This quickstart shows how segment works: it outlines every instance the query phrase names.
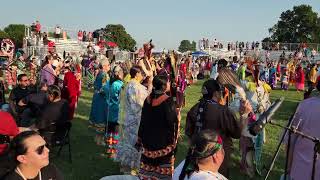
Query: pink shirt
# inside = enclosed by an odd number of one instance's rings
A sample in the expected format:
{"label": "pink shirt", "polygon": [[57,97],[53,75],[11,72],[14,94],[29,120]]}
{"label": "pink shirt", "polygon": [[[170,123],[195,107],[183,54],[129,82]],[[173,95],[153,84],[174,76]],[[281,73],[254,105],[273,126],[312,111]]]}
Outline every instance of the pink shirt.
{"label": "pink shirt", "polygon": [[48,86],[51,85],[53,85],[55,81],[55,72],[53,68],[52,69],[52,65],[48,64],[46,65],[45,65],[41,71],[41,82],[45,82],[46,79],[46,81]]}
{"label": "pink shirt", "polygon": [[[292,179],[301,180],[306,179],[310,179],[312,172],[313,152],[314,144],[312,141],[297,135],[292,135],[291,142],[291,150],[293,150],[292,163],[290,171],[290,175]],[[298,126],[297,129],[302,132],[306,134],[311,136],[320,138],[320,123],[319,119],[320,111],[320,96],[316,97],[312,97],[302,101],[299,105],[295,114],[293,121],[293,126]],[[316,165],[316,170],[315,179],[320,180],[320,160],[318,157]]]}

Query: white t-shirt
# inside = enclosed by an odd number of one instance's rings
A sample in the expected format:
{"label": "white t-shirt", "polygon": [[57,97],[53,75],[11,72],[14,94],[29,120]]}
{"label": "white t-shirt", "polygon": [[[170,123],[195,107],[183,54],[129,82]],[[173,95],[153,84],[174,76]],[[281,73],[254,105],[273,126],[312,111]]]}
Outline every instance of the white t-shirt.
{"label": "white t-shirt", "polygon": [[61,32],[61,28],[57,27],[56,26],[55,32],[56,34],[60,34]]}
{"label": "white t-shirt", "polygon": [[[185,180],[229,180],[223,176],[219,173],[218,172],[214,173],[210,171],[201,171],[197,172],[194,172],[188,179],[187,175],[184,179]],[[172,180],[178,180],[185,162],[185,160],[183,160],[179,165],[177,168],[175,168]]]}

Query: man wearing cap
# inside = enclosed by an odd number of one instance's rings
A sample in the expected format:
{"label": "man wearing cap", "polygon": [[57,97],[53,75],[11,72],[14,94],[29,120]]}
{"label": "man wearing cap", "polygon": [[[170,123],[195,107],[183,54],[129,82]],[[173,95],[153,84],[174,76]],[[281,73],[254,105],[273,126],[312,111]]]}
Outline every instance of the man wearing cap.
{"label": "man wearing cap", "polygon": [[203,96],[198,103],[191,108],[187,115],[185,133],[190,140],[193,135],[198,133],[202,130],[208,129],[213,130],[221,134],[222,138],[224,142],[225,158],[223,163],[219,171],[223,175],[228,178],[229,174],[229,163],[232,150],[232,138],[239,139],[241,135],[241,132],[244,126],[242,119],[242,115],[251,112],[252,108],[249,102],[245,101],[241,103],[240,109],[243,109],[240,112],[241,117],[240,122],[236,120],[235,116],[227,106],[225,106],[226,100],[225,88],[220,85],[216,80],[210,79],[203,83],[202,92]]}

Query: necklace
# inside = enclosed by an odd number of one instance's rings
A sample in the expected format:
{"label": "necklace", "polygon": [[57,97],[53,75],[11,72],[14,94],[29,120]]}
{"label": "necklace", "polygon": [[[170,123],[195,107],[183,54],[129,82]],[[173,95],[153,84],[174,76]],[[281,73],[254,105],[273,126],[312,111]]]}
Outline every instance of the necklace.
{"label": "necklace", "polygon": [[[19,168],[18,166],[16,169],[16,172],[24,179],[22,180],[27,180],[27,179],[23,174]],[[39,180],[42,180],[41,170],[40,169],[38,175],[39,173]]]}

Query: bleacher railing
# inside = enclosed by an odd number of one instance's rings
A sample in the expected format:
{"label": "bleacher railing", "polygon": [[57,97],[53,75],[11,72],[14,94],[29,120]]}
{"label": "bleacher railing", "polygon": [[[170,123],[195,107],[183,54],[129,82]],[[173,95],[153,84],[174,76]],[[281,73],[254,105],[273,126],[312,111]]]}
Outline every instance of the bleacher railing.
{"label": "bleacher railing", "polygon": [[243,50],[251,50],[258,49],[276,51],[288,51],[293,52],[300,48],[301,48],[305,45],[309,50],[316,50],[318,53],[320,50],[320,44],[318,43],[289,43],[273,42],[247,41],[222,41],[216,40],[202,39],[198,41],[198,48],[201,50],[219,50],[221,49],[228,50],[228,45],[230,50],[239,50],[240,48],[240,42],[243,42],[242,47]]}
{"label": "bleacher railing", "polygon": [[303,48],[304,46],[310,50],[316,50],[318,53],[320,50],[320,44],[316,43],[287,43],[269,42],[262,42],[262,49],[266,50],[279,51],[288,51],[292,52],[297,50],[298,49]]}

